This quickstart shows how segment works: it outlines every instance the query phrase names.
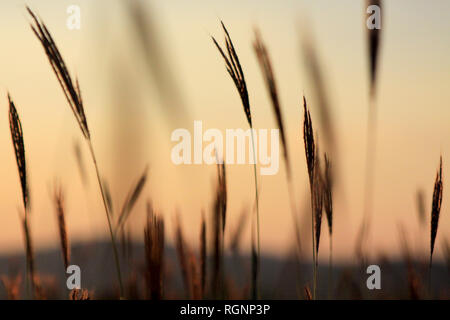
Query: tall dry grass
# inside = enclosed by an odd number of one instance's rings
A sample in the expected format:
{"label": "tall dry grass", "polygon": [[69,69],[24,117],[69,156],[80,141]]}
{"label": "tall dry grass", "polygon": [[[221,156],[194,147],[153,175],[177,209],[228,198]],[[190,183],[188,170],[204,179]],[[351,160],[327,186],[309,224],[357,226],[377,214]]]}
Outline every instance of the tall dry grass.
{"label": "tall dry grass", "polygon": [[[229,223],[227,181],[225,163],[217,165],[217,183],[212,211],[213,223],[208,230],[212,235],[212,271],[210,276],[207,266],[208,257],[206,220],[203,214],[200,226],[200,242],[198,259],[184,238],[181,222],[177,220],[175,235],[177,253],[187,297],[191,299],[208,298],[207,290],[211,289],[211,296],[216,298],[237,297],[229,294],[235,292],[232,280],[226,277],[224,265],[225,255],[224,243],[226,227]],[[33,20],[32,28],[42,45],[89,148],[95,168],[109,227],[120,287],[120,296],[124,297],[120,267],[115,241],[116,234],[125,228],[126,223],[144,189],[147,179],[147,168],[127,194],[120,211],[114,216],[113,203],[108,184],[100,176],[78,82],[73,80],[55,43],[46,27],[29,8],[28,10]],[[309,285],[303,286],[306,300],[317,299],[318,260],[323,210],[326,214],[330,242],[329,261],[329,287],[331,292],[332,285],[333,191],[335,172],[328,154],[324,153],[322,168],[317,139],[305,97],[303,97],[304,118],[303,123],[303,135],[311,198],[311,214],[313,261],[313,283],[312,294]],[[145,264],[144,276],[147,297],[156,300],[165,298],[166,263],[164,254],[166,241],[163,217],[155,214],[151,206],[147,206],[147,220],[144,228]],[[32,292],[37,299],[43,297],[42,282],[35,274],[34,252],[29,222],[30,202],[22,127],[15,105],[8,94],[10,128],[20,181],[24,213],[22,223],[25,238],[27,277],[32,285]],[[277,125],[280,129],[292,211],[295,220],[296,209],[291,184],[293,180],[280,101],[273,69],[267,48],[260,35],[257,31],[253,45],[271,101]],[[239,60],[227,29],[222,24],[225,34],[226,51],[213,40],[225,61],[227,69],[238,90],[252,134],[254,157],[256,161],[251,112],[247,87]],[[251,233],[251,296],[255,299],[260,297],[259,287],[260,257],[258,188],[255,163],[255,197],[257,224],[256,231],[252,224]],[[434,249],[437,236],[443,193],[442,156],[434,185],[431,215],[431,223],[429,269],[430,285]],[[61,188],[56,188],[53,197],[59,229],[62,256],[65,268],[70,264],[70,248],[65,217],[64,197]],[[421,298],[420,278],[414,268],[404,230],[400,230],[408,274],[408,287],[411,299]],[[380,37],[380,33],[369,32],[369,48],[371,99],[375,98],[376,75]],[[18,299],[21,276],[0,278],[10,299]],[[349,274],[344,274],[338,287],[348,287],[353,297],[361,298],[362,294],[359,286]],[[238,247],[246,215],[244,211],[231,237],[231,249]],[[72,290],[68,297],[73,300],[92,299],[92,294],[85,290]],[[423,193],[417,193],[419,220],[423,221],[425,214]],[[128,278],[134,287],[132,297],[139,297],[136,270]],[[84,166],[81,162],[81,149],[77,146],[75,152],[80,170],[85,175]],[[367,235],[369,221],[365,212],[361,239]],[[123,236],[127,245],[131,244],[131,234],[124,231]],[[445,248],[447,260],[450,251],[447,239]],[[298,246],[300,237],[298,227],[296,227]],[[208,276],[211,280],[211,287],[207,288]],[[318,72],[316,81],[323,82]],[[381,3],[381,1],[372,1],[369,3]],[[319,91],[324,89],[319,85]]]}
{"label": "tall dry grass", "polygon": [[27,7],[27,10],[33,21],[31,25],[32,30],[40,42],[47,56],[51,66],[58,80],[81,131],[89,148],[92,160],[94,164],[98,183],[107,219],[108,227],[111,239],[121,298],[124,292],[118,252],[115,237],[111,220],[111,214],[109,208],[105,191],[92,141],[91,134],[89,130],[78,80],[73,80],[59,51],[49,31],[43,22]]}
{"label": "tall dry grass", "polygon": [[164,220],[153,212],[150,206],[147,206],[147,222],[144,231],[145,257],[146,265],[145,277],[147,285],[148,297],[155,300],[159,300],[163,298],[164,255],[165,239]]}
{"label": "tall dry grass", "polygon": [[214,201],[213,203],[212,218],[212,248],[213,252],[212,273],[212,278],[211,289],[212,293],[215,298],[221,297],[223,298],[225,294],[224,271],[223,265],[224,247],[224,241],[225,227],[227,212],[227,205],[228,197],[226,177],[226,167],[224,162],[217,165],[217,182]]}
{"label": "tall dry grass", "polygon": [[318,263],[318,257],[320,240],[321,230],[322,217],[324,200],[324,185],[320,159],[319,152],[319,148],[317,143],[316,146],[316,154],[314,168],[314,188],[313,192],[314,196],[314,216],[315,224],[314,222],[315,230],[315,234],[316,266]]}
{"label": "tall dry grass", "polygon": [[27,177],[25,150],[22,126],[17,110],[13,101],[8,92],[9,114],[9,122],[13,146],[19,175],[21,188],[22,192],[23,208],[24,213],[21,219],[25,242],[27,273],[26,282],[28,288],[28,283],[31,283],[31,295],[36,296],[37,289],[35,271],[35,260],[29,219],[30,203],[29,191]]}
{"label": "tall dry grass", "polygon": [[[146,183],[147,179],[147,173],[149,169],[145,168],[135,185],[133,185],[126,197],[124,201],[119,214],[117,218],[116,226],[115,227],[116,233],[122,231],[133,209],[141,195]],[[106,193],[109,194],[109,192]]]}
{"label": "tall dry grass", "polygon": [[333,280],[332,276],[333,272],[332,268],[333,266],[333,261],[332,257],[333,251],[333,191],[333,175],[331,161],[325,152],[324,157],[324,173],[323,196],[323,204],[328,224],[329,238],[329,275],[328,279],[329,283],[329,297],[331,298],[332,291],[333,285]]}
{"label": "tall dry grass", "polygon": [[64,195],[63,194],[62,188],[62,186],[55,187],[53,198],[56,214],[61,247],[62,256],[65,269],[66,271],[70,263],[70,247],[68,237],[67,227],[66,223],[65,214]]}
{"label": "tall dry grass", "polygon": [[[256,222],[257,260],[261,259],[260,258],[260,220],[259,205],[258,184],[256,164],[257,155],[256,154],[255,140],[252,119],[248,92],[243,70],[234,46],[228,31],[222,21],[221,23],[225,36],[226,51],[223,50],[213,36],[212,39],[215,45],[219,51],[225,62],[226,68],[236,87],[240,96],[244,112],[250,128],[252,140],[254,165],[254,175],[256,210]],[[259,280],[257,275],[256,286]],[[259,262],[257,264],[259,267]]]}
{"label": "tall dry grass", "polygon": [[432,270],[432,261],[435,243],[436,238],[437,234],[440,214],[442,202],[443,191],[442,168],[442,155],[440,158],[440,163],[439,168],[436,174],[433,195],[431,215],[430,231],[430,250],[429,273],[429,285],[431,290]]}
{"label": "tall dry grass", "polygon": [[306,99],[303,95],[304,118],[303,125],[303,134],[305,153],[310,187],[311,207],[311,227],[312,241],[313,263],[313,299],[317,298],[316,297],[317,273],[317,253],[318,249],[317,234],[317,224],[318,218],[317,220],[318,205],[321,205],[316,201],[320,200],[317,184],[319,180],[317,178],[317,166],[318,162],[316,153],[317,149],[314,137],[314,132],[312,124],[310,112],[308,108]]}
{"label": "tall dry grass", "polygon": [[[315,264],[314,283],[315,291],[317,290],[318,272],[318,268],[319,264],[318,261],[319,250],[321,231],[324,202],[324,184],[322,171],[321,166],[319,148],[317,143],[315,155],[316,153],[314,168],[313,202],[314,218],[315,250]],[[316,292],[314,294],[316,299]]]}

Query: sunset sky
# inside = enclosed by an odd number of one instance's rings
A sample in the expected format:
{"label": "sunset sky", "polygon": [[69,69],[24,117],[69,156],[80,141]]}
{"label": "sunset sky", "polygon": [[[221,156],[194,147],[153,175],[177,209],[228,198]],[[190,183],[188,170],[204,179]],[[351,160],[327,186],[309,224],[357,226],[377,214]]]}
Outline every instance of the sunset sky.
{"label": "sunset sky", "polygon": [[[20,185],[12,147],[7,114],[7,91],[11,94],[22,120],[32,201],[32,234],[38,248],[58,246],[56,219],[51,197],[53,184],[60,182],[66,193],[67,224],[71,241],[107,236],[107,227],[94,170],[80,131],[42,48],[29,27],[30,18],[24,8],[27,4],[42,18],[52,34],[72,74],[78,76],[94,146],[97,150],[100,169],[111,188],[115,209],[120,208],[127,192],[148,164],[149,181],[130,224],[138,239],[142,239],[145,203],[148,198],[167,222],[169,240],[173,233],[172,223],[178,211],[191,245],[197,247],[201,211],[210,214],[216,180],[216,167],[204,165],[176,166],[171,162],[171,132],[178,128],[193,129],[193,120],[202,120],[204,129],[249,128],[238,95],[210,36],[223,42],[222,19],[228,28],[243,67],[248,86],[253,121],[256,128],[276,128],[270,102],[252,46],[255,28],[259,29],[268,48],[278,85],[292,165],[297,206],[302,217],[309,206],[309,189],[302,134],[303,112],[301,101],[303,93],[307,97],[319,138],[321,131],[312,84],[308,78],[302,56],[301,37],[306,33],[313,37],[327,90],[339,159],[339,181],[335,196],[334,250],[338,259],[353,259],[356,233],[362,219],[369,88],[365,2],[352,0],[227,1],[207,0],[145,1],[146,14],[157,37],[150,49],[159,52],[161,71],[168,85],[168,98],[158,90],[160,83],[152,76],[125,2],[113,0],[11,0],[0,3],[0,109],[0,228],[0,252],[22,251],[23,243],[19,217],[21,205]],[[435,253],[441,257],[444,238],[450,240],[450,186],[447,182],[450,170],[450,1],[399,0],[386,2],[382,14],[382,38],[377,98],[378,118],[372,237],[369,254],[385,253],[391,256],[399,253],[399,225],[405,226],[411,247],[429,253],[429,225],[419,229],[416,201],[416,191],[423,188],[426,198],[427,220],[430,214],[433,185],[441,153],[443,158],[444,195]],[[273,176],[259,176],[262,249],[276,255],[286,254],[294,243],[284,164],[280,161],[280,172]],[[251,208],[255,199],[252,165],[231,165],[226,167],[229,198],[228,227],[234,227],[243,208]],[[70,30],[66,27],[67,7],[73,4],[81,7],[81,30]],[[90,180],[83,187],[74,154],[74,143],[80,143]],[[319,258],[328,258],[328,231],[324,219]],[[307,220],[301,230],[311,231]],[[245,233],[245,244],[250,238],[250,232]]]}

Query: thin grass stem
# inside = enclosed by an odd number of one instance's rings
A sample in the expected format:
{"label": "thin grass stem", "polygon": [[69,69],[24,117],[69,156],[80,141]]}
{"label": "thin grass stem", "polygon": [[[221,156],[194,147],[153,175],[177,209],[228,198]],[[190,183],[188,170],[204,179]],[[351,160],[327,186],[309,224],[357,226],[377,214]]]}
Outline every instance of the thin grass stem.
{"label": "thin grass stem", "polygon": [[[259,204],[258,185],[257,176],[256,155],[255,140],[253,127],[251,126],[250,128],[252,136],[252,142],[254,162],[254,175],[255,191],[256,203],[256,207],[257,237],[257,256],[258,274],[259,275],[260,255],[260,227],[259,208]],[[257,285],[256,283],[257,290],[256,290],[258,299],[260,297],[259,286],[259,277],[258,275],[257,279]]]}
{"label": "thin grass stem", "polygon": [[333,285],[333,274],[332,269],[333,265],[332,260],[332,249],[333,251],[332,243],[333,243],[332,239],[332,235],[330,233],[329,242],[329,282],[328,280],[329,286],[329,299],[332,299]]}
{"label": "thin grass stem", "polygon": [[313,260],[313,300],[317,299],[316,298],[316,286],[317,280],[316,275],[317,277],[316,262],[316,255],[315,238],[314,233],[315,235],[315,225],[314,220],[315,222],[314,211],[314,196],[312,191],[311,194],[311,212],[312,224],[311,222],[312,230],[312,240]]}
{"label": "thin grass stem", "polygon": [[92,144],[91,140],[89,138],[88,144],[92,159],[94,163],[97,179],[101,193],[104,207],[107,217],[108,226],[110,234],[113,249],[113,253],[116,267],[117,275],[119,283],[120,294],[120,298],[124,298],[124,292],[122,279],[118,252],[115,239],[114,232],[112,226],[110,214],[102,182],[94,150]]}

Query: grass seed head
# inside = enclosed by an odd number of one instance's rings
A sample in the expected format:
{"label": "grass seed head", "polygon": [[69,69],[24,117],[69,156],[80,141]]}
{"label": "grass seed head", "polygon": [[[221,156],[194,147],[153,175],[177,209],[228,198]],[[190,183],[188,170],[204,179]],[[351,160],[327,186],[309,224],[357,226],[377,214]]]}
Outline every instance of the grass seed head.
{"label": "grass seed head", "polygon": [[247,86],[242,68],[239,59],[232,41],[230,36],[223,22],[221,22],[225,35],[226,52],[223,50],[214,37],[211,38],[219,51],[225,62],[227,70],[231,77],[239,93],[246,117],[251,128],[252,126],[252,119],[250,110],[250,106],[248,93]]}
{"label": "grass seed head", "polygon": [[432,206],[431,219],[431,231],[430,254],[430,259],[431,261],[434,249],[435,241],[437,233],[442,200],[443,191],[442,168],[442,155],[440,158],[440,165],[436,177],[434,187]]}

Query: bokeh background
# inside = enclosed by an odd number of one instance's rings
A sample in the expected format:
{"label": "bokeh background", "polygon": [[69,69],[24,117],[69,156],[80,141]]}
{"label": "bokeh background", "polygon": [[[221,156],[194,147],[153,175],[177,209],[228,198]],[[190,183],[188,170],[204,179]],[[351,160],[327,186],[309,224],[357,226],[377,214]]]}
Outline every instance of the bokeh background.
{"label": "bokeh background", "polygon": [[[80,132],[40,44],[31,31],[25,5],[36,11],[49,28],[71,72],[79,77],[87,115],[101,170],[110,187],[115,207],[120,207],[128,191],[148,163],[149,180],[143,197],[133,212],[130,225],[137,240],[142,238],[146,199],[150,199],[168,223],[168,240],[172,239],[174,215],[179,212],[188,241],[198,243],[201,211],[211,212],[217,168],[207,165],[175,166],[170,159],[170,152],[175,143],[170,141],[171,132],[178,127],[192,130],[194,120],[202,120],[204,128],[248,128],[238,95],[210,36],[223,40],[220,19],[226,24],[237,49],[247,80],[255,128],[276,128],[267,93],[252,46],[255,28],[259,28],[268,47],[278,84],[293,168],[295,196],[300,217],[309,217],[309,190],[302,136],[302,94],[308,97],[314,123],[320,135],[316,97],[304,64],[300,38],[306,33],[313,37],[327,91],[339,154],[339,183],[335,193],[334,257],[341,261],[353,261],[356,234],[362,220],[369,83],[364,1],[342,0],[291,1],[241,0],[142,1],[141,11],[132,11],[128,1],[93,0],[11,0],[0,3],[0,97],[0,176],[0,253],[24,250],[19,217],[21,193],[8,125],[6,93],[10,91],[20,114],[23,126],[31,193],[33,238],[37,249],[58,246],[57,224],[51,198],[52,186],[59,181],[66,190],[68,231],[71,241],[86,241],[107,237],[107,225],[92,166]],[[399,226],[404,225],[411,247],[429,253],[429,219],[433,186],[440,155],[443,155],[444,195],[435,253],[436,260],[442,257],[443,241],[450,236],[447,178],[450,144],[449,108],[450,94],[450,3],[445,0],[398,0],[385,2],[382,17],[382,39],[378,84],[378,125],[372,231],[368,254],[395,256],[400,253]],[[284,165],[280,160],[280,172],[274,176],[260,176],[260,199],[262,251],[280,257],[292,249],[294,241]],[[241,211],[252,207],[254,199],[253,170],[250,165],[232,165],[227,167],[229,227],[235,228]],[[427,227],[419,227],[416,198],[417,189],[423,189],[426,197]],[[81,30],[69,30],[66,26],[69,4],[81,7]],[[83,185],[73,148],[81,146],[89,181]],[[135,21],[136,13],[146,16],[147,48],[143,43]],[[328,237],[324,221],[319,258],[328,259]],[[309,240],[310,222],[302,218],[302,238]],[[247,248],[250,238],[248,223],[243,242]]]}

